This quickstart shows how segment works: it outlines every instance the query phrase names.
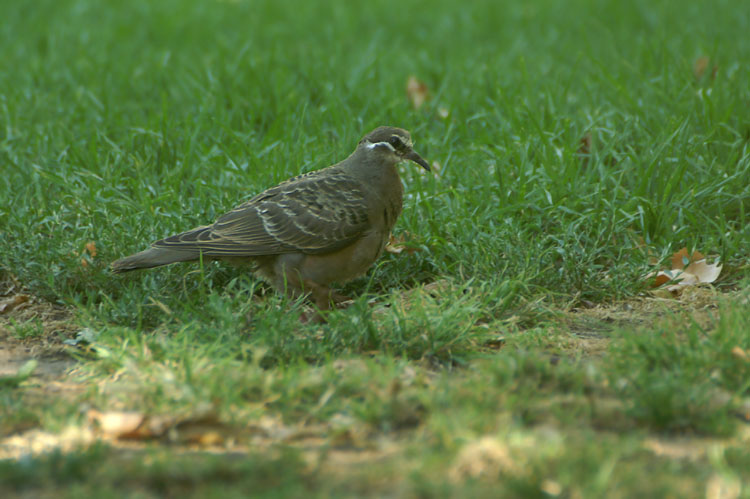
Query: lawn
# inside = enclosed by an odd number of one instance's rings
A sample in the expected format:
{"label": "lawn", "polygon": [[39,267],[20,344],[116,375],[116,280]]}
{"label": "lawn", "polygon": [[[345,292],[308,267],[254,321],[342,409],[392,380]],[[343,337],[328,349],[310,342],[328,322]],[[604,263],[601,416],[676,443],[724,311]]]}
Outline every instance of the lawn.
{"label": "lawn", "polygon": [[[214,496],[323,497],[750,497],[750,45],[750,3],[594,0],[366,2],[177,1],[0,0],[0,420],[0,495],[4,497]],[[367,131],[385,124],[410,129],[417,151],[433,165],[434,175],[406,163],[399,167],[405,188],[404,210],[393,233],[398,242],[366,275],[339,287],[355,299],[348,308],[329,312],[326,324],[301,323],[308,304],[278,295],[247,271],[224,263],[182,264],[118,276],[108,271],[109,262],[147,247],[151,241],[204,224],[281,180],[343,160]],[[703,259],[722,268],[716,281],[676,288],[654,287],[653,272]]]}

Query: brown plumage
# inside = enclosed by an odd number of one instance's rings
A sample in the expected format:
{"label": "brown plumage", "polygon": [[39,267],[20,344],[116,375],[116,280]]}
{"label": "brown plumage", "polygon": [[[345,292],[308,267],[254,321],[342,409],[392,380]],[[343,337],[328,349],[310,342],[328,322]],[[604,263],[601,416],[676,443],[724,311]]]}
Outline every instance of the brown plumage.
{"label": "brown plumage", "polygon": [[276,289],[294,296],[309,293],[314,303],[321,309],[329,309],[331,300],[338,301],[345,298],[331,291],[330,285],[335,282],[343,282],[363,274],[380,256],[402,208],[403,189],[396,167],[401,160],[412,160],[429,171],[428,163],[413,151],[409,132],[398,127],[378,127],[362,138],[354,152],[343,161],[327,168],[294,177],[261,193],[222,216],[211,225],[203,226],[154,242],[149,249],[113,262],[111,268],[115,273],[164,265],[176,262],[216,259],[256,264],[256,272]]}

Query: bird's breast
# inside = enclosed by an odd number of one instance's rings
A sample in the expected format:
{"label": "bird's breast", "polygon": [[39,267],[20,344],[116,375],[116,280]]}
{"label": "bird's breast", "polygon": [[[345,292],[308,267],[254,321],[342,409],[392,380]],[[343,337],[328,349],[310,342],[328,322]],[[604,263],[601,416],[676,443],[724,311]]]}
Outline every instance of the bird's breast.
{"label": "bird's breast", "polygon": [[379,194],[377,204],[382,211],[377,216],[381,219],[379,224],[382,229],[388,232],[393,228],[402,210],[403,202],[403,188],[401,180],[394,168],[384,176],[384,181],[379,187]]}

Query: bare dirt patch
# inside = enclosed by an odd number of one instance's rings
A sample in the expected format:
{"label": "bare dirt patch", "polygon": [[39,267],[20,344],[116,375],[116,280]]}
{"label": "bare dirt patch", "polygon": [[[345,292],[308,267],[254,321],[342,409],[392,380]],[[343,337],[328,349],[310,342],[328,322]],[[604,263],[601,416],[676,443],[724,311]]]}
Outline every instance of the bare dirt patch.
{"label": "bare dirt patch", "polygon": [[65,336],[76,330],[70,310],[62,306],[50,303],[25,292],[14,277],[6,274],[0,278],[0,304],[4,305],[0,312],[0,377],[15,375],[21,367],[31,360],[36,360],[37,364],[33,376],[41,380],[50,381],[60,378],[74,363],[62,342]]}
{"label": "bare dirt patch", "polygon": [[614,329],[628,327],[646,327],[663,317],[670,315],[687,315],[699,324],[706,325],[711,322],[713,313],[717,309],[719,301],[722,297],[732,299],[732,295],[719,293],[713,286],[691,286],[677,296],[666,298],[649,294],[615,303],[593,305],[589,307],[573,308],[563,315],[562,326],[572,332],[570,341],[576,344],[574,350],[590,355],[602,355],[609,344],[608,333]]}

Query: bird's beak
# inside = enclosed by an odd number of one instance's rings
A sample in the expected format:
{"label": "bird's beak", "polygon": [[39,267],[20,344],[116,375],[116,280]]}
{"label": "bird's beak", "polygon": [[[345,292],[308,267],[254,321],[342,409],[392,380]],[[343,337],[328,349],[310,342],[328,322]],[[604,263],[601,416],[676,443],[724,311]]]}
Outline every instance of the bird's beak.
{"label": "bird's beak", "polygon": [[416,163],[422,167],[427,171],[431,171],[429,164],[417,153],[413,150],[409,150],[409,152],[404,155],[403,158],[412,161]]}

